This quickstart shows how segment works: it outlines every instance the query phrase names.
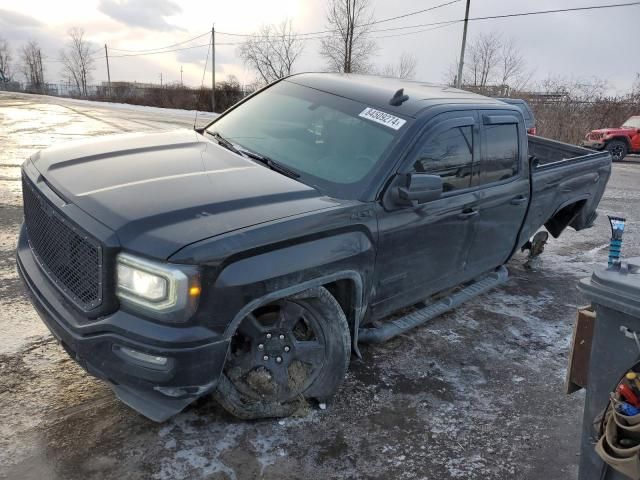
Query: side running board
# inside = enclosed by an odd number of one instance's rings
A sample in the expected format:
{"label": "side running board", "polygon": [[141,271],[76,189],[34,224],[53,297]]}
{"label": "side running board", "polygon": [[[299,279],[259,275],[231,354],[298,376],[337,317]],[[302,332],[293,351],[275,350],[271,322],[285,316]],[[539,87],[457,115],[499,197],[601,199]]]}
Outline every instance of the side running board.
{"label": "side running board", "polygon": [[501,266],[496,271],[481,277],[473,283],[450,295],[407,315],[384,324],[375,328],[359,328],[358,333],[358,341],[364,343],[381,343],[425,323],[475,297],[484,293],[493,288],[506,282],[508,278],[508,272],[505,266]]}

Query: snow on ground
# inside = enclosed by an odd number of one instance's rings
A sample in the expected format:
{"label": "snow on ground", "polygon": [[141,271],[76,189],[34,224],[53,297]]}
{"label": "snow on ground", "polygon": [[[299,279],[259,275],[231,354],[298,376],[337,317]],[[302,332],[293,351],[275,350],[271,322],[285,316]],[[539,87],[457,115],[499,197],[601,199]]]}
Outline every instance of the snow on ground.
{"label": "snow on ground", "polygon": [[5,95],[18,96],[26,99],[38,101],[39,100],[48,103],[52,102],[57,103],[70,104],[87,107],[96,107],[100,108],[138,112],[143,112],[146,114],[157,114],[164,115],[169,114],[174,116],[178,116],[190,118],[194,118],[197,112],[198,118],[215,119],[219,114],[206,111],[191,110],[167,108],[138,105],[124,103],[108,102],[80,99],[69,98],[35,94],[26,94],[11,92],[0,92],[0,95]]}

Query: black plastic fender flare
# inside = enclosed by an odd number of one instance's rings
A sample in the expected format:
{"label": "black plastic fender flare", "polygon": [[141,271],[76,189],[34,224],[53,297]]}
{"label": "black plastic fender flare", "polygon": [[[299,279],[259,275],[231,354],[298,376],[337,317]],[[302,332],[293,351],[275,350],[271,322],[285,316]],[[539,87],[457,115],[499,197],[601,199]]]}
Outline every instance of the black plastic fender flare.
{"label": "black plastic fender flare", "polygon": [[358,348],[358,331],[360,323],[364,314],[363,299],[363,281],[360,273],[354,270],[343,270],[327,275],[322,276],[279,290],[274,291],[253,300],[240,309],[226,328],[223,334],[223,339],[230,339],[238,328],[241,322],[249,313],[262,306],[273,302],[302,292],[312,288],[322,286],[340,280],[352,280],[355,286],[355,294],[352,300],[355,313],[352,347],[357,356],[361,359],[361,354]]}

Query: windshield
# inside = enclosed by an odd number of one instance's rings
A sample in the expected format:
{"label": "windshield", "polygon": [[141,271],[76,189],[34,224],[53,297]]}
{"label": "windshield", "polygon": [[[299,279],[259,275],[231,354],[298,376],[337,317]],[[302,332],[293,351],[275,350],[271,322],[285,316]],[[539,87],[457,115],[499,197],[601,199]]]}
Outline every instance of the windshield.
{"label": "windshield", "polygon": [[629,118],[623,125],[623,127],[632,128],[640,128],[640,116],[636,116]]}
{"label": "windshield", "polygon": [[[399,130],[359,116],[367,109],[367,105],[311,88],[285,81],[281,81],[242,104],[211,124],[206,130],[211,133],[215,132],[241,148],[270,159],[300,175],[300,180],[338,198],[357,198],[360,189],[382,159]],[[402,125],[405,121],[393,116]]]}

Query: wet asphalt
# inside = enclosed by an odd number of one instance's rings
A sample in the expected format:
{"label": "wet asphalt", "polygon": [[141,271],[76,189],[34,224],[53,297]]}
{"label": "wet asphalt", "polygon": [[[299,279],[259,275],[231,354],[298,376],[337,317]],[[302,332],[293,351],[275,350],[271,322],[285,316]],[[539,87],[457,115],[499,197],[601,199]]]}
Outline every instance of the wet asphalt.
{"label": "wet asphalt", "polygon": [[378,346],[362,346],[363,360],[352,358],[350,374],[326,411],[310,410],[302,417],[250,422],[235,420],[207,397],[164,424],[155,424],[118,402],[107,385],[86,375],[56,344],[29,303],[14,267],[15,244],[22,216],[19,166],[34,151],[65,141],[115,133],[192,127],[191,115],[126,109],[47,97],[0,93],[0,478],[23,479],[287,479],[365,478],[370,479],[528,479],[564,480],[577,478],[583,393],[564,395],[564,379],[572,327],[577,307],[588,302],[574,288],[579,279],[589,275],[594,265],[605,264],[609,233],[606,214],[626,215],[630,223],[624,240],[625,256],[640,255],[640,163],[637,158],[615,166],[595,227],[585,232],[567,231],[559,240],[552,240],[534,271],[524,270],[525,256],[518,253],[509,264],[510,282],[408,334]]}

